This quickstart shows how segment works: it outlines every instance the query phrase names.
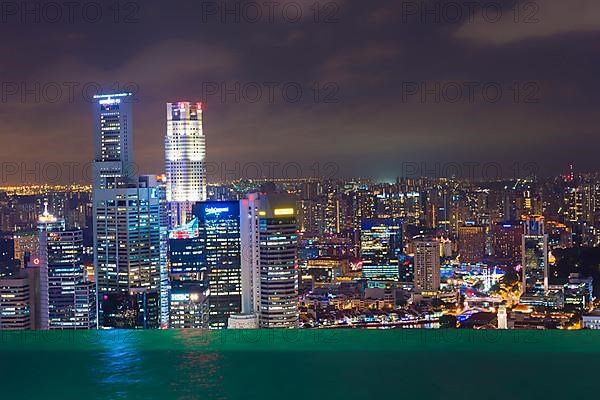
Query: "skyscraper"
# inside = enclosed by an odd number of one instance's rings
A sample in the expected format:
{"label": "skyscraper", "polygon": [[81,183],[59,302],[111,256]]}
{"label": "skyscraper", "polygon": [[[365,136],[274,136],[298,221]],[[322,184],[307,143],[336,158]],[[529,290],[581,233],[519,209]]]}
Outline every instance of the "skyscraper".
{"label": "skyscraper", "polygon": [[258,326],[262,328],[297,328],[299,319],[298,306],[297,235],[296,204],[293,198],[286,194],[266,193],[252,193],[240,202],[240,210],[242,277],[242,314],[255,315],[258,319]]}
{"label": "skyscraper", "polygon": [[193,213],[198,221],[199,234],[202,239],[202,252],[207,274],[209,314],[208,322],[211,329],[221,329],[227,327],[228,318],[233,314],[239,314],[241,310],[241,291],[240,216],[239,201],[225,201],[223,202],[201,202],[196,204],[193,209]]}
{"label": "skyscraper", "polygon": [[132,176],[134,172],[133,146],[132,137],[133,127],[131,93],[119,93],[115,94],[99,94],[94,96],[94,143],[93,184],[94,188],[114,187],[120,179]]}
{"label": "skyscraper", "polygon": [[161,229],[161,222],[165,225],[164,208],[156,176],[137,176],[133,168],[132,123],[131,92],[94,96],[94,135],[95,151],[93,193],[94,257],[95,274],[98,300],[98,324],[104,327],[155,328],[166,321],[166,313],[161,308],[161,298],[165,302],[167,298],[164,288],[165,280],[161,281],[161,266],[166,267],[166,262],[160,258],[166,256],[166,231]]}
{"label": "skyscraper", "polygon": [[[144,303],[149,299],[160,298],[160,275],[161,257],[160,202],[155,176],[140,176],[137,180],[121,183],[116,188],[102,189],[95,191],[95,217],[94,221],[95,243],[95,273],[99,302],[100,324],[108,327],[102,317],[106,312],[112,315],[111,319],[120,327],[128,327],[128,322],[118,322],[124,311],[110,308],[114,306],[119,307],[118,301],[110,299],[111,295],[124,300],[127,305]],[[159,322],[159,315],[145,315],[134,321],[144,320],[144,327],[155,327],[154,322]],[[159,309],[142,307],[133,311],[148,313]],[[134,299],[125,299],[131,295]]]}
{"label": "skyscraper", "polygon": [[170,205],[171,217],[170,227],[175,227],[184,224],[191,216],[192,205],[196,202],[206,200],[206,169],[205,160],[206,156],[205,143],[202,120],[202,103],[179,102],[175,103],[167,103],[167,131],[165,141],[166,177],[167,181],[166,196]]}
{"label": "skyscraper", "polygon": [[414,244],[415,248],[414,259],[414,286],[417,291],[426,292],[434,292],[439,290],[440,286],[440,246],[438,240],[421,239],[417,239]]}
{"label": "skyscraper", "polygon": [[544,231],[544,217],[537,215],[524,217],[524,232],[522,240],[522,290],[525,295],[530,296],[540,296],[548,293],[548,236]]}
{"label": "skyscraper", "polygon": [[40,329],[90,329],[96,327],[96,302],[93,282],[88,282],[82,260],[83,254],[83,234],[81,230],[66,230],[64,221],[49,214],[46,208],[38,223],[40,250]]}

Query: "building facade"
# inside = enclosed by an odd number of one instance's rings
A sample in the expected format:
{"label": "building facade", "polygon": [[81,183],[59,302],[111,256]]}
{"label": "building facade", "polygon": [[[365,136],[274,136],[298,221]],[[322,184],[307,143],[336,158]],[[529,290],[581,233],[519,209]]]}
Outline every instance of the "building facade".
{"label": "building facade", "polygon": [[268,193],[252,193],[240,202],[240,211],[242,283],[242,314],[255,315],[260,328],[296,328],[299,322],[298,303],[297,236],[296,205],[295,200],[286,194]]}
{"label": "building facade", "polygon": [[170,227],[180,226],[192,218],[191,214],[193,203],[206,200],[206,167],[205,163],[206,153],[205,139],[202,121],[202,103],[177,102],[175,103],[167,103],[167,132],[165,138],[166,179],[166,197],[170,207]]}

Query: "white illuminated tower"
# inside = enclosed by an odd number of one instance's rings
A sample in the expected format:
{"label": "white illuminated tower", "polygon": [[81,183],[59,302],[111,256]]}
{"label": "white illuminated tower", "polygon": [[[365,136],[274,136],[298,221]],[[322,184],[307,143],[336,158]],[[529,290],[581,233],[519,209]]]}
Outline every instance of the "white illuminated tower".
{"label": "white illuminated tower", "polygon": [[167,177],[166,188],[167,201],[170,205],[171,215],[170,227],[179,226],[187,222],[190,218],[192,206],[195,202],[206,200],[206,167],[205,163],[206,153],[205,137],[203,132],[202,119],[202,103],[178,102],[174,103],[167,103],[167,130],[165,142],[166,176]]}

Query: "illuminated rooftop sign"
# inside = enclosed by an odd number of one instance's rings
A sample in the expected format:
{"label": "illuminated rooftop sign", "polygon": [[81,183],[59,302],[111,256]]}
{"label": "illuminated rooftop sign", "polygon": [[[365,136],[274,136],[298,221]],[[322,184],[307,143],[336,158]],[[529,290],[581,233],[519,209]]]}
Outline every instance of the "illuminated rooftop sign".
{"label": "illuminated rooftop sign", "polygon": [[223,213],[228,213],[229,211],[229,207],[207,207],[205,210],[205,214],[208,215],[213,215]]}
{"label": "illuminated rooftop sign", "polygon": [[280,208],[274,210],[274,215],[277,216],[286,216],[293,215],[294,213],[294,209],[292,208]]}

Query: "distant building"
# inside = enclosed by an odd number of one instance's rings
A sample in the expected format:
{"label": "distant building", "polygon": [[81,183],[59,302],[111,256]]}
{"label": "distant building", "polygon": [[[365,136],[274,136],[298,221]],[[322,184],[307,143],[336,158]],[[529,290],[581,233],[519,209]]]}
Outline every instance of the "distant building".
{"label": "distant building", "polygon": [[520,222],[506,222],[492,225],[491,230],[491,235],[493,255],[496,260],[503,262],[510,266],[518,266],[522,261],[522,245],[523,227]]}
{"label": "distant building", "polygon": [[486,236],[485,228],[481,226],[468,225],[459,227],[458,232],[458,250],[460,257],[460,261],[463,263],[475,263],[482,262],[485,256]]}
{"label": "distant building", "polygon": [[544,224],[543,217],[539,216],[529,216],[524,221],[524,234],[522,238],[522,266],[523,270],[522,274],[523,284],[522,289],[525,295],[529,296],[534,295],[543,295],[548,292],[548,235],[544,233]]}
{"label": "distant building", "polygon": [[388,219],[363,219],[361,224],[360,239],[360,253],[363,265],[362,268],[362,276],[368,279],[388,279],[399,280],[399,259],[402,252],[402,225],[400,220],[395,218]]}
{"label": "distant building", "polygon": [[39,256],[39,237],[36,231],[30,232],[19,232],[15,233],[13,237],[14,243],[14,258],[18,260],[23,266],[27,264],[30,260]]}
{"label": "distant building", "polygon": [[440,249],[438,240],[422,239],[418,239],[414,241],[414,286],[417,291],[426,292],[434,292],[439,290],[440,286]]}

